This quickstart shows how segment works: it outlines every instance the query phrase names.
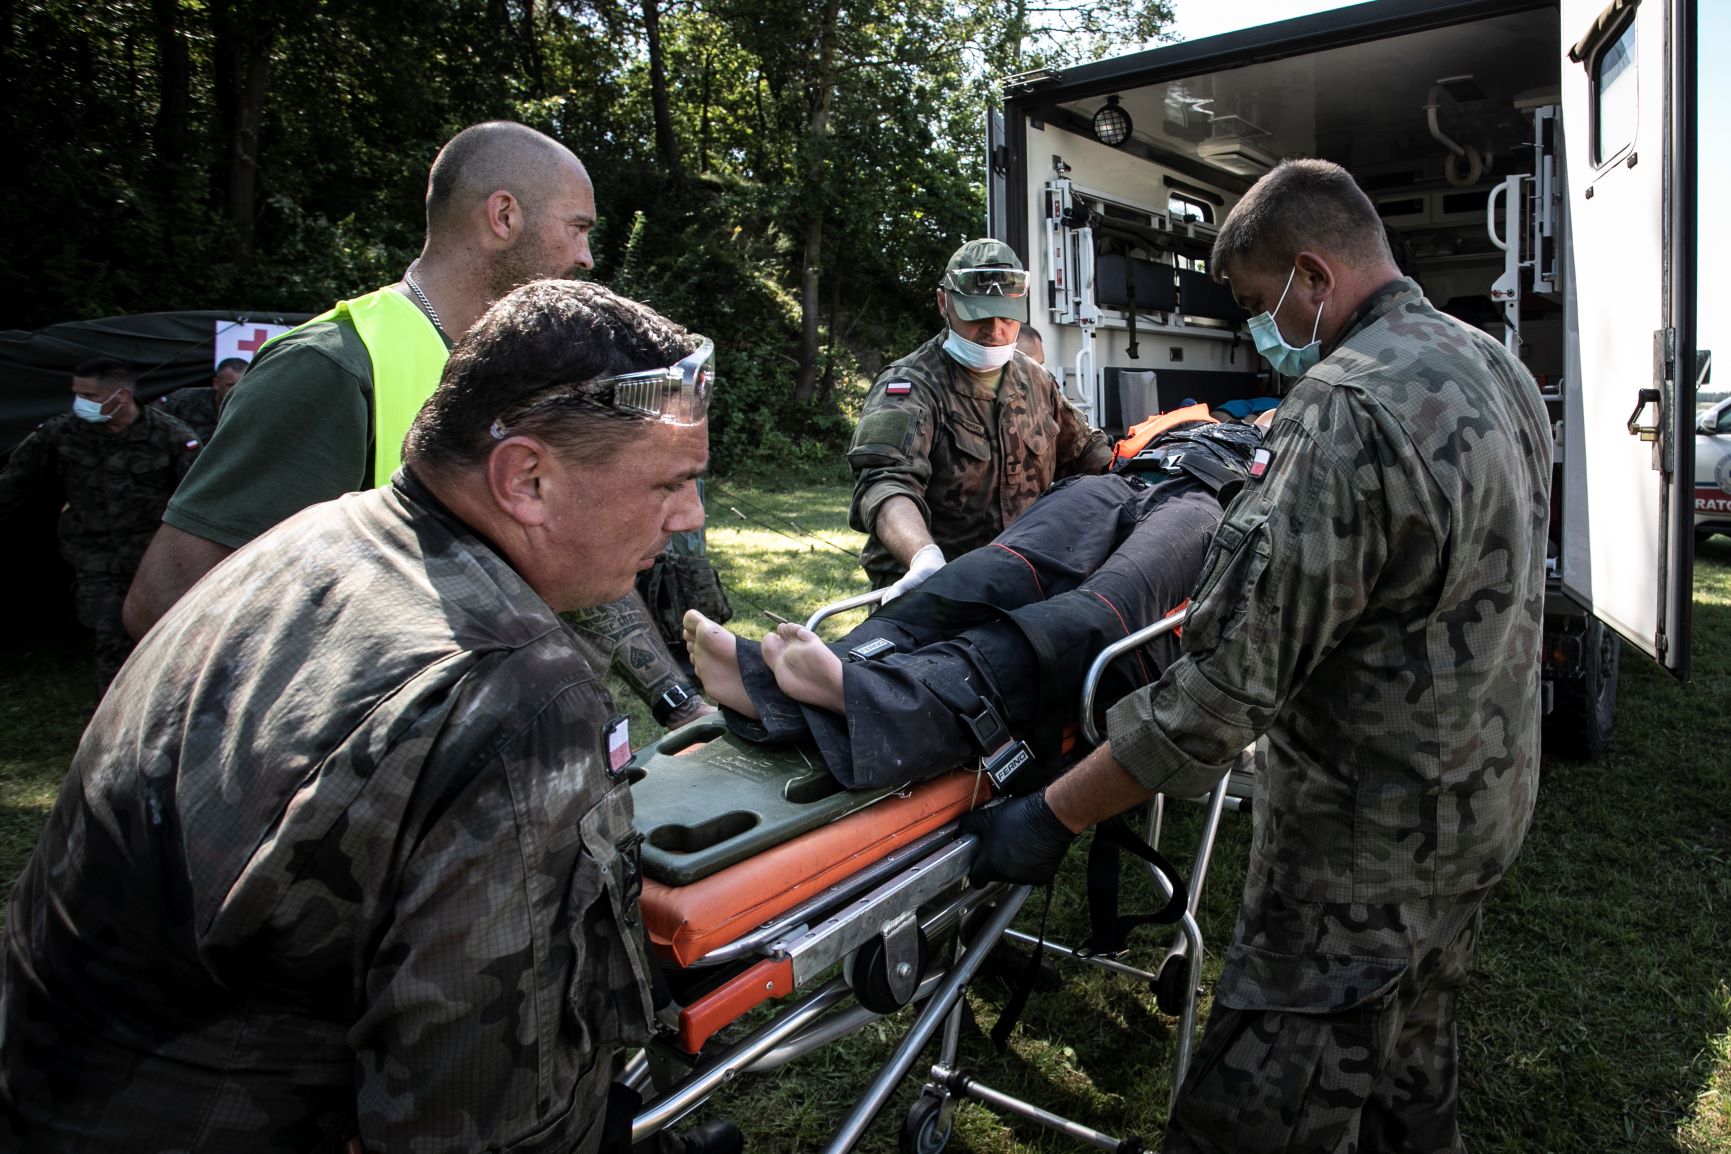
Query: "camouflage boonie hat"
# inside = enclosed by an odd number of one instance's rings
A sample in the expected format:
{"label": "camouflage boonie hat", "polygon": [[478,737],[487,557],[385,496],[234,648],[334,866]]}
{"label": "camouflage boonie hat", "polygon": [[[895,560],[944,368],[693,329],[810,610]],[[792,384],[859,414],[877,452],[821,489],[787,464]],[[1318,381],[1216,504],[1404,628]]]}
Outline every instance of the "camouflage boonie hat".
{"label": "camouflage boonie hat", "polygon": [[1023,270],[1024,266],[1014,250],[1008,245],[995,239],[983,238],[969,241],[956,250],[948,262],[941,284],[958,317],[965,321],[975,321],[990,317],[1000,317],[1025,323],[1029,320],[1027,294],[1017,298],[993,293],[978,295],[963,292],[952,284],[951,274],[964,269],[1002,267]]}

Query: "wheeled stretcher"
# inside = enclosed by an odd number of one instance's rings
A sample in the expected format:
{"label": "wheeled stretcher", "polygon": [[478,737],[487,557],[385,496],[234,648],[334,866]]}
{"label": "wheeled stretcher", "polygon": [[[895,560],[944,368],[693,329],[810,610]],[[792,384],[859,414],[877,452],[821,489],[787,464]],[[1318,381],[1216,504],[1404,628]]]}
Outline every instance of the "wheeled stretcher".
{"label": "wheeled stretcher", "polygon": [[[939,1058],[902,1129],[902,1149],[937,1150],[946,1142],[957,1097],[970,1096],[1109,1150],[1138,1149],[1137,1141],[1105,1135],[979,1083],[956,1068],[963,995],[990,949],[1002,939],[1038,940],[1009,926],[1029,894],[1028,887],[968,884],[974,839],[956,834],[956,818],[992,800],[989,778],[976,770],[960,770],[898,790],[847,791],[795,747],[752,747],[729,735],[719,721],[705,720],[669,734],[636,758],[645,775],[634,791],[643,846],[642,918],[676,1009],[677,1028],[632,1060],[625,1078],[648,1102],[634,1119],[632,1141],[641,1141],[696,1110],[718,1087],[740,1074],[771,1071],[902,1007],[924,1003],[905,1036],[832,1140],[829,1151],[851,1150],[941,1028]],[[1042,948],[1152,984],[1162,1010],[1180,1017],[1172,1082],[1175,1094],[1189,1060],[1203,947],[1194,909],[1228,790],[1224,780],[1209,796],[1189,894],[1173,944],[1157,973],[1046,941]],[[1089,673],[1081,700],[1084,729],[1097,742],[1093,705],[1099,679],[1114,658],[1182,624],[1177,616],[1143,629],[1100,653]],[[874,592],[828,606],[806,622],[811,629],[830,615],[877,601]],[[771,1001],[785,1003],[749,1031],[728,1028]],[[1158,887],[1172,897],[1166,877],[1151,868]]]}

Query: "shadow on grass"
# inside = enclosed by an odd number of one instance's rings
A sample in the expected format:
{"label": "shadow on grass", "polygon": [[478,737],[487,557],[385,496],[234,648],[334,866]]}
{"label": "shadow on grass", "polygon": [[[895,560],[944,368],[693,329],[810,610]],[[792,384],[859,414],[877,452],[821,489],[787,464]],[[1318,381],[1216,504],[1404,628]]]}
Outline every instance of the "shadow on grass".
{"label": "shadow on grass", "polygon": [[[87,636],[73,635],[31,638],[28,642],[0,646],[0,890],[9,895],[14,877],[21,871],[46,820],[96,698]],[[0,925],[5,919],[0,905]]]}
{"label": "shadow on grass", "polygon": [[1721,1091],[1727,1079],[1726,1040],[1731,1028],[1731,937],[1725,929],[1731,898],[1731,542],[1713,542],[1699,551],[1694,626],[1695,682],[1685,687],[1632,650],[1625,654],[1615,735],[1610,749],[1596,762],[1545,761],[1536,816],[1516,868],[1486,903],[1486,925],[1477,973],[1463,997],[1463,1111],[1465,1131],[1478,1149],[1516,1151],[1699,1151],[1731,1149],[1731,1116]]}

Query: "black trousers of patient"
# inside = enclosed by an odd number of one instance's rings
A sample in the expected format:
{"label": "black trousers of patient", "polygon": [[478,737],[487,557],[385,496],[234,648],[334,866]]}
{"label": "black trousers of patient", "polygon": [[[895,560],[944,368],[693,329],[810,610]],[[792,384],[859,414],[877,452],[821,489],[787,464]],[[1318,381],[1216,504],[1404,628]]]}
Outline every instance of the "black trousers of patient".
{"label": "black trousers of patient", "polygon": [[[877,638],[894,642],[894,653],[869,661],[843,661],[845,716],[800,703],[781,693],[756,644],[741,638],[737,650],[744,687],[761,716],[755,721],[725,710],[730,728],[750,741],[812,741],[831,773],[850,789],[914,782],[972,762],[982,753],[963,717],[978,710],[961,702],[987,702],[1055,770],[1062,724],[1075,716],[1085,673],[1100,649],[1182,607],[1197,578],[1223,510],[1212,492],[1188,475],[1156,473],[1130,479],[1115,475],[1073,478],[1051,488],[991,544],[957,558],[915,590],[886,605],[830,648],[840,656]],[[1178,653],[1179,641],[1170,633],[1118,659],[1095,701],[1100,710],[1134,687],[1151,682]]]}

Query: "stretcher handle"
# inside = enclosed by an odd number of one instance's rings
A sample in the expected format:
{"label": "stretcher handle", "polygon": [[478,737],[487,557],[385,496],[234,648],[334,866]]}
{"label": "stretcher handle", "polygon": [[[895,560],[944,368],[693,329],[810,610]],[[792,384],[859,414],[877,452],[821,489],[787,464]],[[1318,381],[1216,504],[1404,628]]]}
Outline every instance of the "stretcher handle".
{"label": "stretcher handle", "polygon": [[1084,733],[1091,744],[1098,746],[1103,739],[1094,719],[1094,702],[1099,682],[1108,666],[1119,656],[1180,627],[1188,616],[1187,611],[1172,614],[1138,630],[1104,648],[1093,661],[1085,677],[1081,700],[1081,722]]}
{"label": "stretcher handle", "polygon": [[815,631],[819,623],[830,617],[860,607],[879,604],[886,590],[876,589],[823,606],[811,615],[805,623],[805,628]]}

